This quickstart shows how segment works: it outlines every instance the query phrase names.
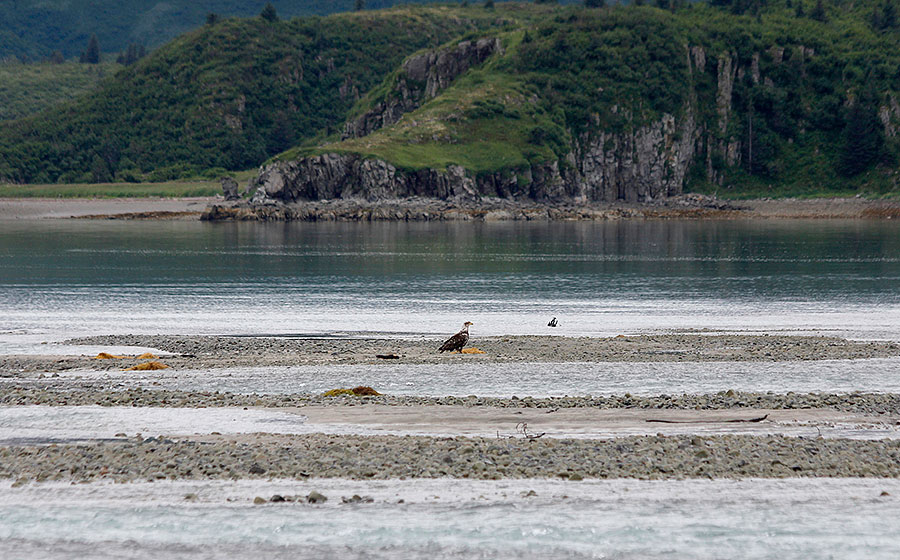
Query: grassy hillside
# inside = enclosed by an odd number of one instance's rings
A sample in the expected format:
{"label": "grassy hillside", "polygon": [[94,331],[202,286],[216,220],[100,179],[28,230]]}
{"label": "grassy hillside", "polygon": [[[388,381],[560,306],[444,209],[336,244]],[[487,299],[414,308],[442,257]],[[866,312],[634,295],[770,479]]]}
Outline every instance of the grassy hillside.
{"label": "grassy hillside", "polygon": [[[723,6],[687,5],[674,13],[649,7],[595,9],[558,8],[557,15],[537,25],[521,27],[501,34],[507,51],[458,79],[452,87],[393,126],[361,138],[321,146],[293,149],[279,159],[326,152],[349,152],[384,159],[406,170],[459,164],[475,172],[506,170],[514,173],[525,164],[555,160],[567,166],[565,154],[577,149],[575,139],[604,132],[629,132],[655,120],[664,113],[682,116],[689,102],[705,132],[687,185],[690,189],[729,196],[844,193],[861,191],[874,195],[898,192],[898,139],[887,134],[878,114],[900,98],[900,28],[873,25],[873,13],[883,8],[880,2],[826,4],[825,22],[797,14],[796,3],[774,3],[765,8],[728,4]],[[719,130],[717,57],[725,53],[734,59],[736,71],[727,130]],[[688,46],[703,48],[707,62],[703,71],[688,72]],[[378,95],[369,95],[352,113],[362,113],[379,101]],[[730,145],[735,154],[730,162],[721,146]],[[390,92],[390,82],[373,91]]]}
{"label": "grassy hillside", "polygon": [[[7,0],[0,3],[0,59],[13,56],[34,60],[49,56],[55,50],[60,50],[66,58],[76,57],[83,51],[91,34],[97,34],[103,52],[121,52],[131,43],[156,47],[187,31],[202,25],[208,13],[215,13],[223,17],[234,16],[246,17],[258,15],[268,0],[168,0],[164,1],[130,0]],[[269,0],[282,18],[312,15],[324,15],[354,10],[355,0]],[[425,4],[436,0],[365,0],[366,9],[380,9],[411,3]]]}
{"label": "grassy hillside", "polygon": [[367,91],[409,54],[424,47],[433,47],[465,32],[495,25],[499,13],[474,7],[466,10],[422,7],[268,22],[259,17],[243,20],[231,19],[188,33],[103,82],[95,93],[37,116],[0,124],[0,178],[20,183],[131,181],[140,179],[165,180],[192,174],[202,170],[241,169],[259,164],[263,159],[303,140],[327,134],[339,126],[361,92]]}
{"label": "grassy hillside", "polygon": [[[542,25],[521,27],[499,34],[503,41],[505,53],[466,73],[439,96],[393,126],[367,136],[325,146],[295,149],[278,157],[286,160],[305,154],[328,152],[352,152],[385,159],[405,169],[442,168],[453,163],[477,172],[511,169],[531,163],[564,158],[571,148],[573,137],[590,127],[612,129],[634,126],[679,110],[690,87],[686,71],[683,36],[665,12],[651,8],[619,10],[554,10]],[[386,85],[361,101],[352,114],[361,113],[382,100],[377,92],[390,92],[391,84]]]}
{"label": "grassy hillside", "polygon": [[17,62],[0,63],[0,121],[15,119],[34,114],[64,102],[71,101],[94,89],[102,79],[116,73],[122,66],[111,62],[95,65],[70,62],[61,64],[47,63],[22,64]]}

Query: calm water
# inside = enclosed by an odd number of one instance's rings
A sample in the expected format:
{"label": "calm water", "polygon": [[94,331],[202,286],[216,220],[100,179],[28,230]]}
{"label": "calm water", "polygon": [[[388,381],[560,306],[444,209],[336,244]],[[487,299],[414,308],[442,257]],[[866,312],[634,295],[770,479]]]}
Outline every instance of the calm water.
{"label": "calm water", "polygon": [[854,337],[900,339],[900,223],[847,221],[690,222],[668,221],[536,224],[210,224],[187,222],[149,222],[47,221],[0,222],[0,332],[0,351],[20,350],[37,342],[90,333],[301,333],[334,332],[453,333],[464,320],[474,321],[473,335],[547,333],[546,321],[556,315],[562,325],[553,335],[610,334],[689,328],[772,331],[832,332]]}

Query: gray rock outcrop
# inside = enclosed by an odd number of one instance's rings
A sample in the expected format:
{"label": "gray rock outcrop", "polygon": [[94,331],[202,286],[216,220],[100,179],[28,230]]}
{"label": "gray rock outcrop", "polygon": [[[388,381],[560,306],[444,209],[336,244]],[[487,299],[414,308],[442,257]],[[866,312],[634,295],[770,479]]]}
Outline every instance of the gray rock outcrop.
{"label": "gray rock outcrop", "polygon": [[396,123],[406,113],[414,110],[446,88],[460,75],[469,69],[482,63],[495,53],[502,52],[502,44],[499,38],[483,38],[476,41],[463,41],[452,47],[411,56],[404,61],[393,87],[385,99],[376,104],[374,108],[346,124],[341,139],[361,137],[381,128]]}
{"label": "gray rock outcrop", "polygon": [[450,165],[445,169],[402,170],[385,161],[352,154],[329,153],[297,160],[277,162],[264,166],[256,180],[256,191],[251,202],[260,204],[338,199],[386,200],[411,197],[424,197],[442,199],[475,199],[487,197],[548,202],[572,201],[576,202],[611,201],[647,202],[680,194],[686,173],[693,158],[698,131],[692,108],[688,106],[679,122],[673,115],[665,115],[658,121],[629,133],[600,133],[593,136],[584,135],[563,166],[556,160],[511,170],[475,174],[457,165]]}
{"label": "gray rock outcrop", "polygon": [[240,196],[238,190],[238,184],[233,178],[229,177],[223,178],[221,183],[224,197],[226,201],[230,201],[239,200]]}

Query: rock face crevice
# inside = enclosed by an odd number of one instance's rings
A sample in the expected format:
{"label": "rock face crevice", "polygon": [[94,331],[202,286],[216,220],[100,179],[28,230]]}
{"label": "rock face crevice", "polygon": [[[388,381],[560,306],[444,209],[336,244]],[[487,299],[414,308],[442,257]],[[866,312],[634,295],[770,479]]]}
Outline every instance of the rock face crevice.
{"label": "rock face crevice", "polygon": [[459,76],[471,68],[480,64],[496,53],[502,52],[502,45],[499,38],[483,38],[476,41],[463,41],[450,48],[414,55],[406,59],[402,65],[393,88],[386,98],[366,113],[346,123],[342,135],[342,139],[362,137],[399,121],[403,114],[415,110],[425,102],[435,97]]}
{"label": "rock face crevice", "polygon": [[598,133],[593,138],[583,137],[575,158],[577,169],[575,198],[587,201],[613,201],[646,202],[670,196],[681,194],[686,174],[693,161],[696,143],[700,133],[692,105],[687,105],[680,119],[666,113],[660,120],[629,133]]}

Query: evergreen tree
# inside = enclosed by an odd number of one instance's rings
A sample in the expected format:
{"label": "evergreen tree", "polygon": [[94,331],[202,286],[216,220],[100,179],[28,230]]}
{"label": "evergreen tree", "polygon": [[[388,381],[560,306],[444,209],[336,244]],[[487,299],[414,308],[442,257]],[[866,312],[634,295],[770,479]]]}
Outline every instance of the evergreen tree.
{"label": "evergreen tree", "polygon": [[585,0],[584,3],[585,7],[590,8],[601,8],[605,6],[605,0]]}
{"label": "evergreen tree", "polygon": [[803,2],[802,0],[798,0],[796,4],[795,15],[797,18],[801,18],[805,17],[805,14],[803,6]]}
{"label": "evergreen tree", "polygon": [[50,62],[54,64],[61,64],[65,62],[64,56],[60,50],[55,50],[51,55]]}
{"label": "evergreen tree", "polygon": [[211,12],[206,15],[206,24],[212,26],[210,25],[214,25],[219,22],[219,15],[215,13]]}
{"label": "evergreen tree", "polygon": [[866,170],[880,158],[883,141],[883,129],[875,111],[874,95],[870,93],[855,103],[848,112],[841,138],[842,145],[837,166],[839,173],[847,177],[852,177]]}
{"label": "evergreen tree", "polygon": [[810,13],[810,17],[813,19],[824,23],[828,21],[828,17],[823,4],[823,0],[817,0],[816,5]]}
{"label": "evergreen tree", "polygon": [[94,183],[109,183],[113,178],[108,165],[99,155],[94,155],[91,166],[91,178]]}
{"label": "evergreen tree", "polygon": [[892,29],[897,27],[897,13],[895,3],[891,0],[885,0],[881,10],[881,29]]}
{"label": "evergreen tree", "polygon": [[265,20],[271,22],[276,22],[279,18],[276,11],[274,7],[271,3],[267,3],[263,8],[260,14],[260,17]]}
{"label": "evergreen tree", "polygon": [[485,0],[484,5],[485,8],[488,9],[493,9],[494,7],[494,0]]}
{"label": "evergreen tree", "polygon": [[355,0],[354,9],[356,11],[361,11],[365,9],[365,0]]}
{"label": "evergreen tree", "polygon": [[80,63],[97,64],[100,62],[100,53],[99,42],[96,35],[93,33],[88,42],[87,49],[80,57]]}
{"label": "evergreen tree", "polygon": [[881,31],[892,29],[897,26],[897,15],[896,8],[892,0],[885,0],[880,7],[874,8],[870,16],[870,24],[873,29]]}
{"label": "evergreen tree", "polygon": [[117,58],[117,63],[125,65],[132,65],[145,55],[145,51],[143,47],[132,43],[128,47],[126,51],[119,54]]}

